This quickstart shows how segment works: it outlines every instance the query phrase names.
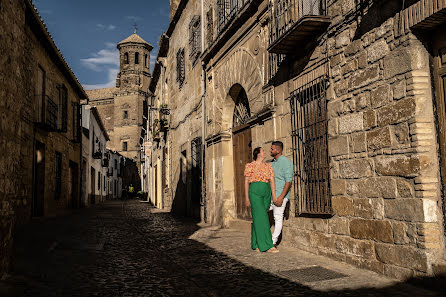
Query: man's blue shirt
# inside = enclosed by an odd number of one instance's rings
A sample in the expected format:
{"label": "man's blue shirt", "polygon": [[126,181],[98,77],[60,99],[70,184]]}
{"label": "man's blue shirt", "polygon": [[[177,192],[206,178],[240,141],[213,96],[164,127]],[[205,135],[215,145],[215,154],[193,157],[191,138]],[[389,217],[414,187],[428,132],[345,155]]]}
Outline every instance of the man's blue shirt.
{"label": "man's blue shirt", "polygon": [[[278,158],[271,161],[271,164],[273,168],[275,177],[276,197],[281,195],[284,188],[286,182],[292,182],[293,176],[293,164],[289,159],[282,155]],[[290,195],[290,189],[285,197],[289,199]]]}

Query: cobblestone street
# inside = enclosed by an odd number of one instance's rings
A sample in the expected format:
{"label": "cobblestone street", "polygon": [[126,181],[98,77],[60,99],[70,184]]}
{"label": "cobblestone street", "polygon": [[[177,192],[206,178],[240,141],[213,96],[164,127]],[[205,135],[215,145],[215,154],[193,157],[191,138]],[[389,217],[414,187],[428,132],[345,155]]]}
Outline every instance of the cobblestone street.
{"label": "cobblestone street", "polygon": [[322,257],[283,247],[278,254],[258,253],[250,250],[248,232],[207,226],[199,226],[193,222],[177,218],[168,213],[159,211],[140,201],[108,201],[68,216],[33,221],[19,230],[15,243],[14,267],[11,275],[0,284],[0,296],[346,296],[409,296],[437,296],[435,292],[413,285],[400,283],[382,276]]}

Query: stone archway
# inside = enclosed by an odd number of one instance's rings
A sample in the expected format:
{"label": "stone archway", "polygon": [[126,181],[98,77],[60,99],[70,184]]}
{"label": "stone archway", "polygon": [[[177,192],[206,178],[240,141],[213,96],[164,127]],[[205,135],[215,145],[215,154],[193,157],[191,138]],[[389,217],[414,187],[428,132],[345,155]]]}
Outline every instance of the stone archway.
{"label": "stone archway", "polygon": [[220,115],[215,115],[220,119],[219,123],[221,131],[232,131],[232,126],[233,114],[235,106],[235,99],[240,86],[245,92],[249,103],[251,115],[258,113],[263,108],[262,91],[263,82],[260,68],[252,55],[246,49],[240,49],[235,52],[228,58],[217,68],[216,83],[216,97],[217,105],[222,106],[221,110],[217,111]]}
{"label": "stone archway", "polygon": [[234,106],[232,122],[232,150],[234,174],[234,198],[236,214],[237,218],[242,219],[251,219],[250,208],[245,206],[244,177],[244,169],[246,164],[252,161],[252,138],[250,125],[248,123],[251,117],[249,102],[246,92],[241,85],[237,84],[230,88],[229,95],[234,103]]}
{"label": "stone archway", "polygon": [[[259,112],[263,108],[262,91],[262,73],[253,55],[244,49],[239,49],[229,56],[225,58],[215,66],[213,73],[214,77],[214,95],[212,109],[212,113],[214,116],[214,121],[212,130],[214,135],[220,135],[221,142],[215,148],[217,155],[215,156],[222,169],[222,175],[218,178],[222,181],[221,186],[221,196],[222,200],[217,199],[216,206],[222,210],[223,220],[223,224],[226,225],[232,220],[239,217],[246,217],[246,215],[238,215],[236,191],[239,186],[235,177],[237,169],[234,158],[234,140],[239,141],[233,137],[239,133],[232,133],[237,132],[241,133],[243,130],[234,129],[234,112],[236,108],[237,99],[242,89],[249,109],[250,117]],[[245,128],[246,138],[250,138],[250,130]],[[238,180],[243,181],[243,177],[239,177]],[[248,140],[243,142],[249,144]],[[251,157],[251,151],[248,156]],[[244,117],[239,113],[243,119]]]}

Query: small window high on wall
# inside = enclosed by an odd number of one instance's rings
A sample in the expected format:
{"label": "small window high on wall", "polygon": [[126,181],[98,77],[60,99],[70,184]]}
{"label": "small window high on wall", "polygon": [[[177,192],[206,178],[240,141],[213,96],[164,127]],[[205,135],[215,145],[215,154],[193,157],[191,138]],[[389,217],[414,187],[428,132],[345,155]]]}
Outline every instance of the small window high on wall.
{"label": "small window high on wall", "polygon": [[137,51],[135,54],[135,64],[139,64],[139,54]]}
{"label": "small window high on wall", "polygon": [[129,56],[127,52],[125,53],[124,54],[124,64],[129,64]]}

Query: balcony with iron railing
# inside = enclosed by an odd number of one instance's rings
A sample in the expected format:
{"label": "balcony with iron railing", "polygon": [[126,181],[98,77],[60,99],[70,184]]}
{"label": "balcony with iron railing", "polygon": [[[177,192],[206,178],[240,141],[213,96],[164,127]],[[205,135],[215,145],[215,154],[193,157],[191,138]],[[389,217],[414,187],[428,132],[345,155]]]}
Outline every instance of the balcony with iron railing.
{"label": "balcony with iron railing", "polygon": [[326,13],[326,0],[270,0],[269,7],[269,11],[271,22],[270,27],[268,52],[278,54],[298,54],[300,49],[304,49],[307,44],[316,40],[322,33],[326,31],[331,22],[330,18]]}
{"label": "balcony with iron railing", "polygon": [[50,131],[57,131],[58,127],[58,105],[47,95],[37,95],[35,114],[35,124],[41,128]]}
{"label": "balcony with iron railing", "polygon": [[250,0],[217,0],[217,32],[218,34],[225,29],[228,24],[234,19],[241,10]]}
{"label": "balcony with iron railing", "polygon": [[102,159],[103,155],[101,149],[99,148],[94,148],[94,150],[92,154],[92,157],[95,159]]}
{"label": "balcony with iron railing", "polygon": [[217,28],[214,28],[214,22],[211,23],[207,33],[208,45],[204,50],[201,56],[203,61],[207,61],[216,54],[228,40],[235,35],[238,30],[245,24],[250,17],[264,8],[267,9],[266,5],[262,5],[263,0],[217,0],[215,12],[216,18],[215,24]]}

